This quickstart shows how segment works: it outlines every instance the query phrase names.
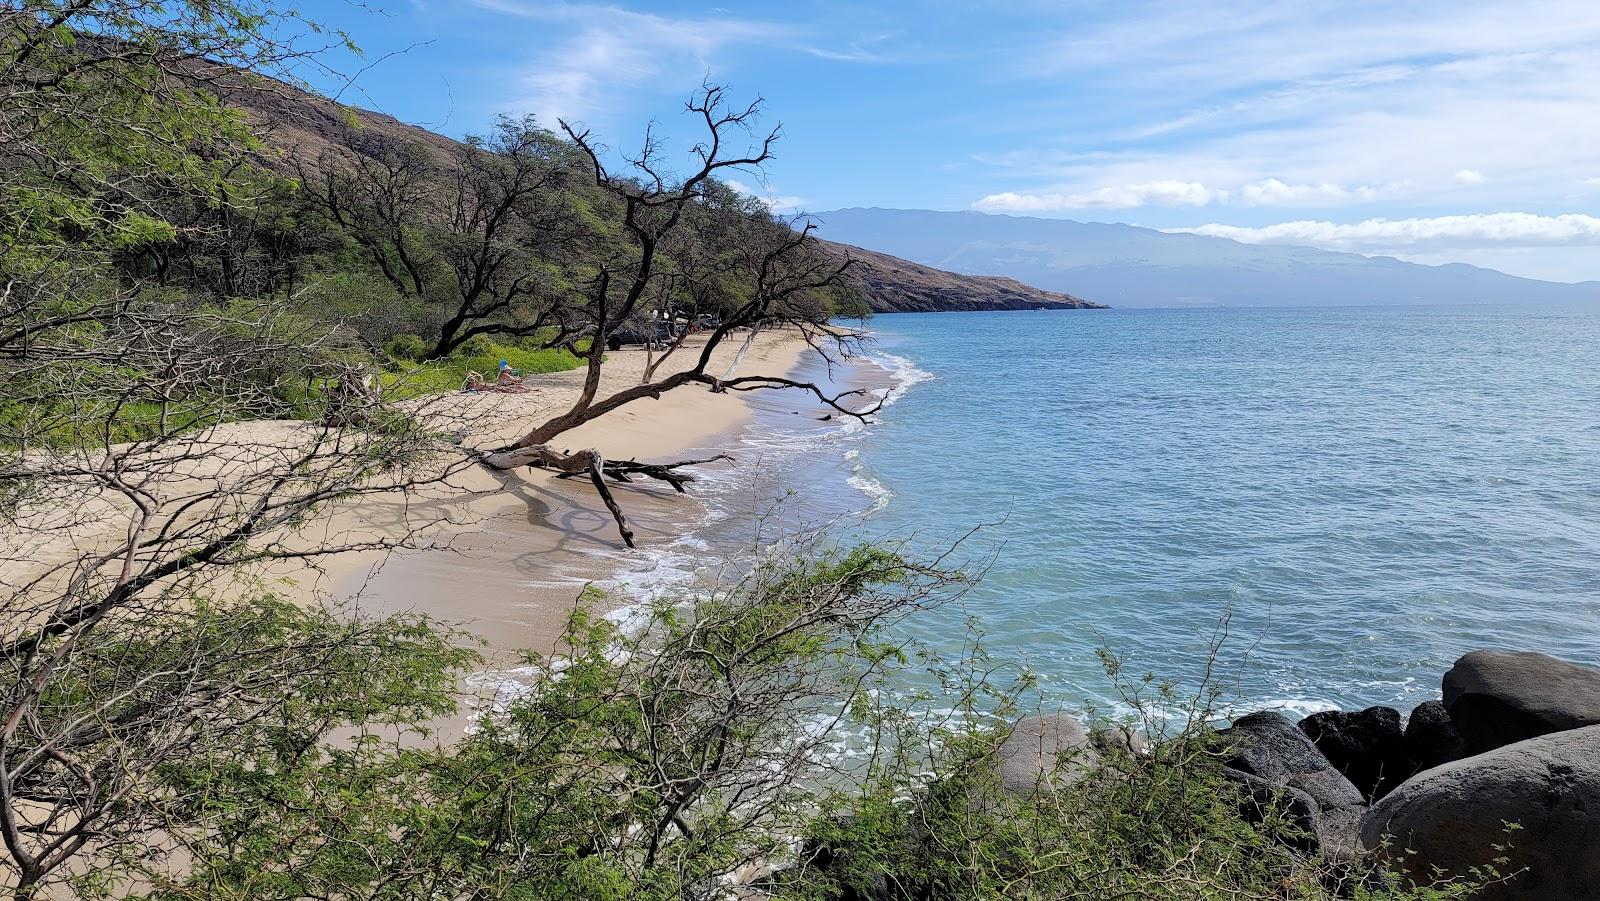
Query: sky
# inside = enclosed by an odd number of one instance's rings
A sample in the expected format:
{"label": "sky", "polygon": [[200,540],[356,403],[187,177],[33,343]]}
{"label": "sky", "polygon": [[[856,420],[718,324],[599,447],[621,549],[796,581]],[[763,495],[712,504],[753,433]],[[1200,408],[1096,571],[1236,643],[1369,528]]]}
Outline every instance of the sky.
{"label": "sky", "polygon": [[1424,263],[1467,262],[1528,276],[1567,281],[1600,279],[1600,1],[1492,2],[1417,0],[1110,2],[799,0],[723,4],[496,0],[311,0],[295,4],[308,18],[348,32],[364,50],[360,59],[330,58],[342,77],[307,71],[308,81],[343,100],[457,137],[487,131],[500,113],[578,122],[619,151],[636,148],[648,123],[683,141],[697,137],[682,102],[707,78],[727,86],[734,100],[765,99],[763,124],[782,126],[784,136],[765,171],[736,176],[737,185],[787,210],[820,211],[852,206],[955,210],[1112,222],[1399,257]]}

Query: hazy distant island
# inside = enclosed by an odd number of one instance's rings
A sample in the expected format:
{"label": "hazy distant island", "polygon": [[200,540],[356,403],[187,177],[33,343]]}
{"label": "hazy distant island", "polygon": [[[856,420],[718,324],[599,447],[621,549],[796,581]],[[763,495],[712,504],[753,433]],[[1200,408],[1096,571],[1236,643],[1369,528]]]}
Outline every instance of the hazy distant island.
{"label": "hazy distant island", "polygon": [[1068,291],[1119,307],[1265,307],[1483,304],[1542,305],[1600,304],[1600,281],[1570,284],[1523,278],[1465,264],[1430,266],[1393,259],[1291,246],[1248,245],[1224,238],[1167,232],[1127,225],[966,212],[850,208],[816,214],[821,236],[956,272],[1006,275],[1047,290]]}

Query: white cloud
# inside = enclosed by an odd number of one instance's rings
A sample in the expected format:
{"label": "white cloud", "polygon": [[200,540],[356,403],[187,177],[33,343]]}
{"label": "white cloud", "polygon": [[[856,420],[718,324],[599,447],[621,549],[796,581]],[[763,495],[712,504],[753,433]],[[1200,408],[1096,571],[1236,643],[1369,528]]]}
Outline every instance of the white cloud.
{"label": "white cloud", "polygon": [[739,194],[760,199],[774,212],[783,213],[792,213],[801,211],[807,203],[804,197],[778,194],[770,184],[765,184],[758,188],[732,178],[723,180],[725,184]]}
{"label": "white cloud", "polygon": [[972,204],[973,209],[987,212],[1040,213],[1090,209],[1125,209],[1153,206],[1177,207],[1240,204],[1247,206],[1306,206],[1340,204],[1374,200],[1385,191],[1371,184],[1352,187],[1331,183],[1289,183],[1277,178],[1269,178],[1232,189],[1209,187],[1200,181],[1162,180],[1096,188],[1084,191],[1006,192],[987,195]]}
{"label": "white cloud", "polygon": [[1289,244],[1361,252],[1401,251],[1412,248],[1444,248],[1600,246],[1600,218],[1580,213],[1549,216],[1517,212],[1398,219],[1377,218],[1345,224],[1323,221],[1302,220],[1259,227],[1245,227],[1216,224],[1166,230],[1227,238],[1249,244]]}
{"label": "white cloud", "polygon": [[1033,213],[1096,208],[1113,209],[1138,208],[1146,205],[1177,206],[1204,206],[1226,199],[1226,192],[1213,190],[1201,183],[1172,180],[1162,180],[1144,183],[1105,187],[1079,193],[1051,193],[1025,194],[1005,192],[985,196],[972,204],[974,209],[987,212]]}
{"label": "white cloud", "polygon": [[1328,182],[1313,184],[1288,184],[1274,177],[1243,186],[1239,193],[1244,203],[1251,206],[1302,206],[1315,204],[1342,203],[1375,199],[1379,193],[1378,189],[1367,185],[1351,188]]}
{"label": "white cloud", "polygon": [[1006,166],[1007,187],[1022,193],[1076,194],[1098,184],[1138,184],[1179,171],[1186,179],[1231,188],[1235,202],[1268,205],[1439,204],[1457,202],[1462,187],[1474,187],[1474,200],[1509,208],[1566,204],[1574,184],[1600,170],[1600,48],[1600,5],[1590,0],[1545,0],[1534,8],[1508,0],[1414,0],[1398,18],[1385,0],[1321,0],[1267,5],[1251,0],[1217,0],[1202,4],[1129,0],[1010,54],[1014,79],[1047,87],[1067,81],[1085,84],[1098,101],[1088,113],[1063,103],[1050,108],[1053,133],[1027,135],[1035,152]]}
{"label": "white cloud", "polygon": [[714,67],[718,53],[736,45],[789,44],[799,36],[793,27],[754,20],[723,17],[677,18],[607,6],[566,3],[534,3],[521,0],[472,0],[476,6],[493,12],[572,28],[570,32],[547,51],[521,76],[522,95],[510,101],[513,107],[534,113],[541,121],[553,125],[557,119],[595,119],[631,91],[647,86],[686,90],[698,84]]}

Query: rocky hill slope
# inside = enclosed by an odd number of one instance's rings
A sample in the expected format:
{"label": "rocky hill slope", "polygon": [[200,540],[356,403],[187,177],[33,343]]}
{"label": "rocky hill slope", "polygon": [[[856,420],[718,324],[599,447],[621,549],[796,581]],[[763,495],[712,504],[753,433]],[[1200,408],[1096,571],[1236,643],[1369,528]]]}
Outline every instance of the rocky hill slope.
{"label": "rocky hill slope", "polygon": [[[849,272],[862,289],[874,313],[913,312],[1101,308],[1100,304],[1062,293],[1041,290],[1010,278],[957,274],[853,246],[825,241],[823,245],[831,255],[857,260]],[[255,77],[214,88],[226,104],[242,110],[264,142],[279,153],[314,160],[331,147],[352,119],[373,132],[423,145],[439,153],[452,153],[461,146],[458,141],[385,115],[345,105],[273,80]]]}
{"label": "rocky hill slope", "polygon": [[917,312],[1105,308],[1100,304],[1067,294],[1041,290],[1011,278],[956,274],[854,246],[823,241],[824,248],[838,257],[848,256],[854,261],[849,274],[859,282],[874,312]]}

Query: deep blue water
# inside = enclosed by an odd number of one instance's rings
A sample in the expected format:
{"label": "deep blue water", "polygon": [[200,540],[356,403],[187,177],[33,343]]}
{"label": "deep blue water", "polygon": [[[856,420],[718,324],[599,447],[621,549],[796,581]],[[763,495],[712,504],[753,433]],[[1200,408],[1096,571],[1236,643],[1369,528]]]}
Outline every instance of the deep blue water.
{"label": "deep blue water", "polygon": [[[873,320],[882,348],[933,376],[913,386],[871,427],[851,437],[856,488],[887,488],[887,502],[853,527],[884,535],[914,534],[929,548],[987,522],[980,540],[1000,545],[989,573],[960,607],[934,612],[911,625],[923,640],[950,653],[959,649],[967,614],[982,619],[992,654],[1028,661],[1060,695],[1106,699],[1108,684],[1093,653],[1101,645],[1128,659],[1131,667],[1196,684],[1209,640],[1225,613],[1232,617],[1220,660],[1224,685],[1239,704],[1310,709],[1388,703],[1406,706],[1437,695],[1439,675],[1463,652],[1478,647],[1525,648],[1600,666],[1600,315],[1465,308],[1416,310],[1142,311],[898,315]],[[811,465],[847,475],[845,464],[816,457]]]}

